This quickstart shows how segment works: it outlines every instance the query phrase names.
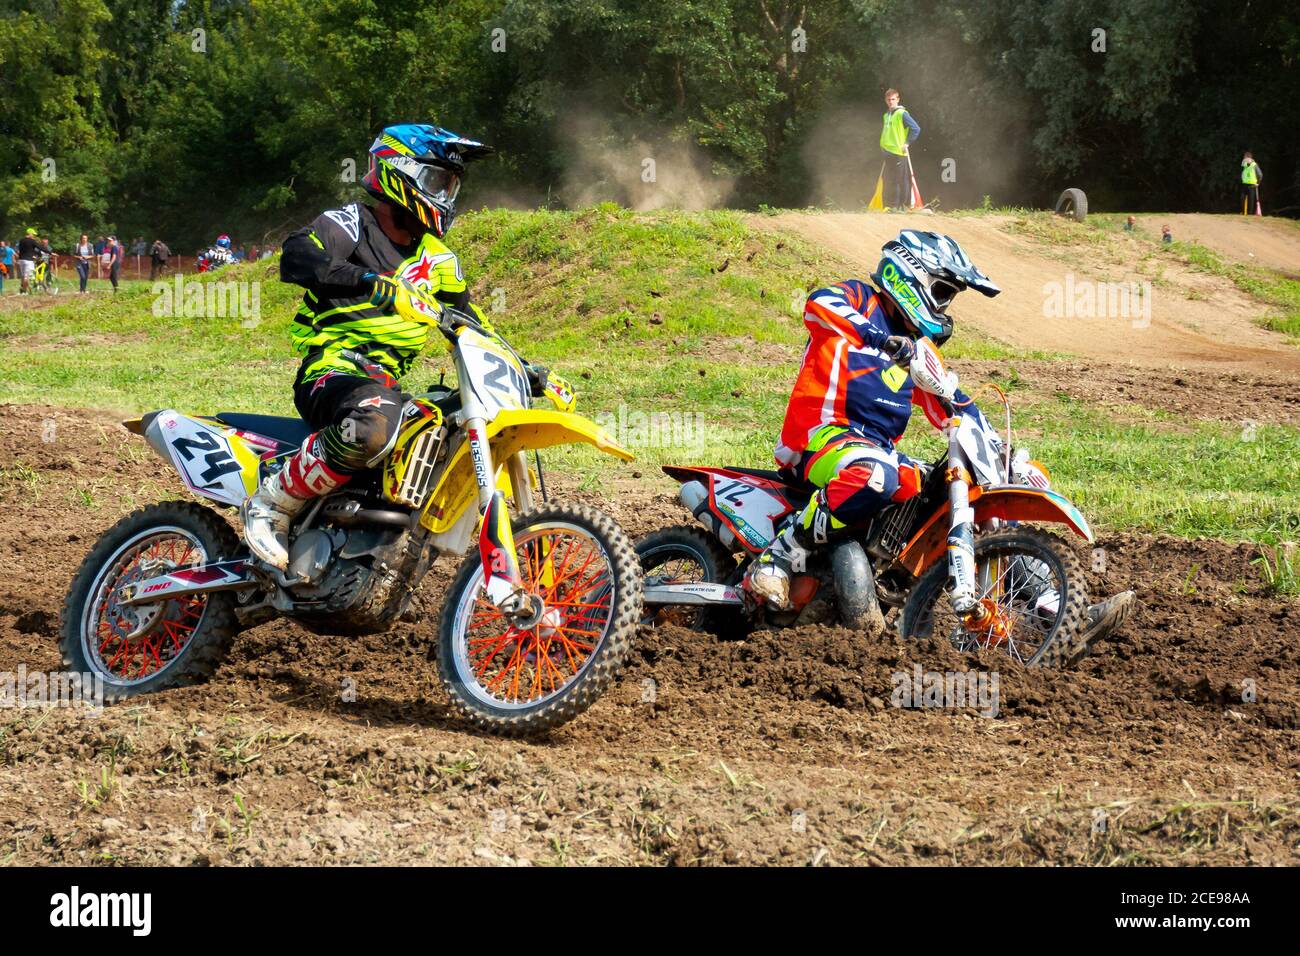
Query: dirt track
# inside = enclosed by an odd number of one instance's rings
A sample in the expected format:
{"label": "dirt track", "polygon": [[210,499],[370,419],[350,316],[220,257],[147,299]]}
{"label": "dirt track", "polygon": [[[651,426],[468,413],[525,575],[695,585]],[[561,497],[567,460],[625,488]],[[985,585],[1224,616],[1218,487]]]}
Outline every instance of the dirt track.
{"label": "dirt track", "polygon": [[1300,230],[1293,221],[1235,215],[1179,214],[1145,214],[1137,216],[1138,225],[1154,235],[1160,234],[1162,225],[1169,225],[1175,239],[1203,244],[1231,261],[1267,266],[1293,276],[1300,275]]}
{"label": "dirt track", "polygon": [[[1003,293],[992,300],[975,294],[963,295],[953,307],[959,320],[994,338],[1025,349],[1063,352],[1104,362],[1167,369],[1213,369],[1219,371],[1300,373],[1300,350],[1253,322],[1264,310],[1226,282],[1182,269],[1171,262],[1158,274],[1137,271],[1133,264],[1152,247],[1142,240],[1117,236],[1113,258],[1100,257],[1095,249],[1048,246],[1006,230],[1013,217],[827,213],[784,213],[773,216],[754,215],[750,221],[757,227],[796,234],[846,260],[867,276],[878,263],[881,245],[904,228],[943,231],[959,241],[975,263],[1001,286]],[[1150,320],[1118,317],[1049,317],[1044,310],[1049,284],[1058,284],[1064,295],[1068,274],[1077,285],[1080,281],[1138,283],[1153,279]],[[1257,220],[1247,223],[1229,222],[1234,231],[1248,233],[1264,264],[1288,262],[1293,270],[1300,267],[1300,231],[1288,224]],[[1224,217],[1185,217],[1178,238],[1209,235]],[[1231,236],[1218,244],[1232,246]]]}
{"label": "dirt track", "polygon": [[[963,658],[946,646],[869,645],[842,630],[815,628],[726,641],[672,628],[643,632],[625,680],[583,718],[537,744],[472,736],[452,718],[425,652],[445,568],[427,581],[425,615],[388,635],[351,640],[318,637],[281,622],[246,632],[216,681],[90,716],[67,711],[0,710],[0,862],[207,863],[917,863],[1167,862],[1289,864],[1300,863],[1300,747],[1300,605],[1268,597],[1249,563],[1252,547],[1127,536],[1106,536],[1107,571],[1090,582],[1098,594],[1135,585],[1147,605],[1127,631],[1073,673],[1027,672],[998,659]],[[0,406],[5,575],[0,582],[0,671],[57,669],[56,618],[68,579],[97,534],[137,503],[177,495],[161,462],[105,415]],[[1001,709],[994,719],[970,710],[913,710],[890,707],[893,672],[909,672],[915,662],[928,670],[997,669]],[[684,518],[671,496],[631,480],[598,496],[565,491],[603,504],[635,535]],[[344,678],[356,681],[357,700],[340,699]],[[57,441],[39,441],[44,421],[55,422]],[[1242,701],[1245,680],[1254,681],[1257,699]]]}

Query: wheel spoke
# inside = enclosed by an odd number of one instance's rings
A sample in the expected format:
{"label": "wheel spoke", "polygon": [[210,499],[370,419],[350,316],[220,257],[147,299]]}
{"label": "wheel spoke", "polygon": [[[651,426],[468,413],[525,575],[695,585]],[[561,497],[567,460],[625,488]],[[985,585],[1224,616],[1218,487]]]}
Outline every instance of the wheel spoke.
{"label": "wheel spoke", "polygon": [[206,561],[206,554],[201,545],[182,530],[167,528],[130,542],[109,561],[87,602],[89,607],[83,626],[84,644],[92,666],[117,680],[127,683],[148,679],[179,659],[200,625],[208,604],[208,595],[180,597],[155,605],[121,606],[114,597],[120,588],[182,567]]}
{"label": "wheel spoke", "polygon": [[500,704],[522,705],[545,699],[560,693],[581,674],[613,620],[613,565],[601,546],[586,533],[565,527],[516,534],[516,551],[525,590],[543,600],[543,617],[523,632],[484,597],[480,577],[472,600],[466,599],[458,619],[459,647],[464,655],[472,691]]}
{"label": "wheel spoke", "polygon": [[[978,620],[968,624],[954,613],[940,586],[936,586],[926,608],[920,609],[914,631],[921,635],[932,633],[945,634],[962,650],[1001,650],[1013,660],[1027,664],[1036,657],[1061,624],[1065,610],[1062,596],[1066,593],[1067,583],[1053,565],[1018,545],[1008,544],[979,556],[975,579],[979,586],[977,610],[982,607]],[[1053,611],[1045,600],[1055,594],[1056,605]]]}

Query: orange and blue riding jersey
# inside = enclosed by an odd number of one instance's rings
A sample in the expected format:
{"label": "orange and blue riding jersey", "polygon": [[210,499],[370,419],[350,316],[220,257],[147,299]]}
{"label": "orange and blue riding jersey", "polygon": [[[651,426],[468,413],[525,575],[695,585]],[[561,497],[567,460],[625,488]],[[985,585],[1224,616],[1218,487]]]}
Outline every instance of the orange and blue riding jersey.
{"label": "orange and blue riding jersey", "polygon": [[[777,465],[824,490],[824,500],[837,522],[857,523],[891,502],[904,500],[918,493],[922,477],[920,467],[893,447],[906,431],[913,404],[918,405],[936,428],[947,418],[935,397],[915,388],[906,368],[897,364],[883,349],[888,337],[908,333],[893,326],[873,287],[860,280],[849,280],[815,291],[807,300],[803,317],[810,336],[787,410],[775,457]],[[964,414],[982,415],[968,396],[958,389],[953,404]]]}

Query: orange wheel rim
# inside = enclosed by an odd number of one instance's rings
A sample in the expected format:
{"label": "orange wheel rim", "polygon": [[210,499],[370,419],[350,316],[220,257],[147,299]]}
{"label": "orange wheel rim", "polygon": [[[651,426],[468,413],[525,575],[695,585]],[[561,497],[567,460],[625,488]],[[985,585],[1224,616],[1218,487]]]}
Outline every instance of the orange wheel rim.
{"label": "orange wheel rim", "polygon": [[515,539],[523,588],[546,603],[541,619],[533,627],[519,628],[489,602],[479,587],[464,624],[464,640],[459,648],[481,695],[500,705],[529,705],[559,693],[575,679],[592,658],[611,622],[614,597],[611,560],[597,541],[586,534],[566,529],[544,529]]}
{"label": "orange wheel rim", "polygon": [[196,633],[208,604],[208,595],[194,595],[135,609],[119,604],[116,593],[124,586],[175,569],[204,562],[203,548],[180,532],[168,529],[155,532],[123,547],[100,574],[90,596],[83,635],[89,659],[107,676],[122,683],[137,683],[156,675],[179,657]]}

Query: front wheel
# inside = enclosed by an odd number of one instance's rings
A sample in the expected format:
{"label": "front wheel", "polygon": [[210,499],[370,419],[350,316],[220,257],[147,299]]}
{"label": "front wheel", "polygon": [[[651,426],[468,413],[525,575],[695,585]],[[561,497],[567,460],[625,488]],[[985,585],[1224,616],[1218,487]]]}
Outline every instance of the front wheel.
{"label": "front wheel", "polygon": [[945,558],[932,565],[915,584],[900,615],[900,633],[904,639],[945,635],[960,651],[995,649],[1028,666],[1061,666],[1085,629],[1088,605],[1081,565],[1071,548],[1059,537],[1034,528],[1014,527],[978,537],[975,544],[976,577],[979,617],[956,615],[947,598],[948,565]]}
{"label": "front wheel", "polygon": [[128,606],[119,602],[122,587],[182,567],[235,557],[241,545],[231,526],[210,510],[192,502],[166,502],[139,509],[117,522],[94,545],[73,579],[62,615],[60,645],[64,667],[71,674],[102,678],[106,703],[192,683],[210,677],[223,658],[239,628],[234,616],[232,593],[197,594],[151,604]]}
{"label": "front wheel", "polygon": [[546,605],[536,624],[522,628],[507,618],[483,595],[483,566],[477,550],[467,558],[450,587],[440,621],[438,655],[441,680],[457,710],[473,725],[494,734],[516,737],[541,733],[568,722],[589,708],[622,671],[642,610],[641,566],[626,533],[607,515],[585,505],[550,506],[515,517],[511,522],[523,587]]}

